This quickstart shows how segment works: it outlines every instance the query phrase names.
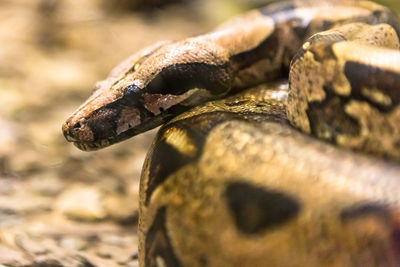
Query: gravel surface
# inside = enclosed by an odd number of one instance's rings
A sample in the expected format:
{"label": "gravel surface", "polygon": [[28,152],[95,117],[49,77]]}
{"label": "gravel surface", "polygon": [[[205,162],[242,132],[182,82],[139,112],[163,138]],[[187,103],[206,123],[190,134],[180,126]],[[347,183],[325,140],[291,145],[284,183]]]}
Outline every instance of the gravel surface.
{"label": "gravel surface", "polygon": [[82,152],[66,142],[61,132],[61,123],[88,96],[95,81],[103,79],[116,64],[137,50],[162,39],[177,39],[197,33],[202,29],[197,19],[176,7],[153,11],[126,11],[123,5],[128,1],[122,1],[113,9],[106,0],[0,0],[0,215],[0,265],[7,266],[137,266],[137,239],[136,232],[138,212],[138,190],[140,173],[145,154],[154,135],[154,131],[101,151],[90,153]]}

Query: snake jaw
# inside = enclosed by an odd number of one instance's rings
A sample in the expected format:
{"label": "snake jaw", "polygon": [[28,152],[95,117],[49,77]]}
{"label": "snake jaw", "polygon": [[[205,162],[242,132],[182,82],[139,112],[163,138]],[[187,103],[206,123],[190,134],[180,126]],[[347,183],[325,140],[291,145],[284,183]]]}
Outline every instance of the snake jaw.
{"label": "snake jaw", "polygon": [[[79,149],[85,151],[91,151],[100,149],[122,141],[141,133],[154,128],[169,120],[175,113],[177,109],[187,109],[187,107],[180,107],[180,104],[176,105],[170,110],[162,112],[156,112],[145,105],[145,98],[139,93],[128,93],[130,86],[129,85],[121,98],[107,96],[112,90],[99,93],[99,89],[95,91],[91,97],[73,114],[69,117],[63,125],[62,129],[64,136],[68,142],[72,142]],[[163,103],[160,103],[160,108],[165,107]],[[107,102],[109,99],[113,100]]]}
{"label": "snake jaw", "polygon": [[104,148],[111,145],[111,143],[107,140],[103,140],[103,141],[95,143],[89,143],[73,142],[74,146],[83,151],[88,151],[86,152],[98,150],[102,148]]}
{"label": "snake jaw", "polygon": [[140,123],[139,125],[127,127],[126,130],[118,133],[115,129],[108,132],[108,136],[106,131],[101,133],[105,134],[103,138],[92,141],[87,142],[80,140],[76,139],[75,137],[71,136],[68,130],[64,131],[64,135],[68,141],[73,143],[77,148],[83,151],[93,151],[101,149],[123,141],[132,137],[139,134],[154,128],[169,120],[173,116],[166,114],[160,114],[159,116],[153,117],[145,122]]}

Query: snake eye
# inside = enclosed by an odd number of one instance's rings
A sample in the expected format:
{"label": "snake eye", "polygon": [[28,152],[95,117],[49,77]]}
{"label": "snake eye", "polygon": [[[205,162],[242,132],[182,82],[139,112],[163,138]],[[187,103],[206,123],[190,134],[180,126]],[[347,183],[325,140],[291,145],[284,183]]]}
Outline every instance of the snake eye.
{"label": "snake eye", "polygon": [[132,97],[137,96],[138,92],[139,94],[140,88],[135,85],[129,85],[129,86],[125,88],[124,93],[125,96],[128,97]]}
{"label": "snake eye", "polygon": [[128,105],[135,105],[139,102],[141,98],[140,93],[140,88],[135,85],[130,85],[126,87],[124,91],[124,98],[123,102]]}

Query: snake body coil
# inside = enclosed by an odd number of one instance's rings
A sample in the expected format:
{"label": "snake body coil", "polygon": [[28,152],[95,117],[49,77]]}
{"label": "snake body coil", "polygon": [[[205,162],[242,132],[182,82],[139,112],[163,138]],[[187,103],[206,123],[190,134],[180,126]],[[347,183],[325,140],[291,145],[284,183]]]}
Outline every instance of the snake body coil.
{"label": "snake body coil", "polygon": [[[82,150],[102,148],[163,124],[149,152],[143,169],[140,190],[139,259],[142,266],[400,266],[400,164],[400,75],[399,26],[397,18],[386,8],[368,1],[336,0],[329,1],[295,0],[270,5],[235,18],[208,34],[179,41],[164,41],[134,54],[114,70],[106,80],[98,83],[92,95],[63,125],[64,136]],[[261,85],[286,76],[289,70],[289,88],[285,82]],[[293,127],[331,143],[324,142],[300,132]]]}

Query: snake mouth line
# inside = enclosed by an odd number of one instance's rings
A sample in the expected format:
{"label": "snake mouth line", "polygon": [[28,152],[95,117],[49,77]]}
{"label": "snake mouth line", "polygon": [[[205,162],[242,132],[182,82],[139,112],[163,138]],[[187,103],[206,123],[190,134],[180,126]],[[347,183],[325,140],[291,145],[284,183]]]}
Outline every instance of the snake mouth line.
{"label": "snake mouth line", "polygon": [[77,142],[76,141],[72,142],[77,148],[83,151],[93,151],[101,149],[109,146],[115,143],[109,140],[104,140],[97,142],[93,143]]}
{"label": "snake mouth line", "polygon": [[166,121],[162,120],[166,118],[160,116],[159,119],[154,122],[144,126],[135,128],[132,128],[117,135],[108,137],[108,138],[91,142],[84,142],[77,140],[73,140],[69,142],[71,142],[79,149],[85,151],[93,151],[101,149],[123,141],[137,135],[149,130],[155,128]]}

